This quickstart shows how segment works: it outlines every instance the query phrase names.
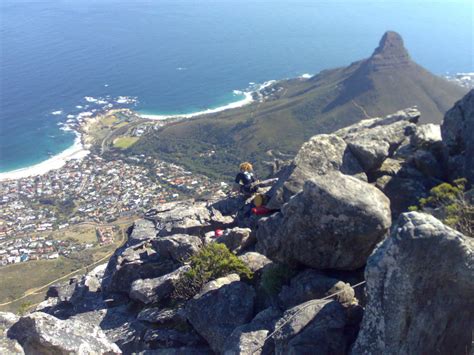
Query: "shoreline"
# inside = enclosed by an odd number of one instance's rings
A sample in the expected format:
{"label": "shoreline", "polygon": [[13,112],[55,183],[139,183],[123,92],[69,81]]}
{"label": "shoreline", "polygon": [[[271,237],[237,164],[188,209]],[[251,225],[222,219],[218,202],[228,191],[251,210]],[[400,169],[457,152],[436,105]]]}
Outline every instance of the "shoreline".
{"label": "shoreline", "polygon": [[198,116],[216,113],[231,109],[240,108],[244,106],[248,105],[254,102],[253,95],[254,92],[243,92],[244,98],[241,100],[230,103],[226,105],[211,109],[208,109],[201,111],[191,113],[183,114],[162,115],[156,114],[143,114],[139,112],[140,117],[153,120],[162,120],[178,118],[192,118]]}
{"label": "shoreline", "polygon": [[75,159],[82,159],[88,155],[91,152],[85,148],[82,143],[81,138],[79,133],[76,133],[76,137],[72,146],[58,154],[46,160],[34,165],[6,172],[0,173],[0,182],[10,180],[15,180],[28,177],[42,175],[52,170],[56,170],[64,166],[69,161]]}
{"label": "shoreline", "polygon": [[[82,159],[91,153],[84,147],[88,145],[86,133],[90,123],[97,119],[98,115],[96,115],[83,121],[78,130],[72,129],[76,135],[73,145],[56,155],[48,159],[36,164],[15,170],[4,172],[0,172],[0,182],[19,179],[29,177],[42,175],[50,171],[59,169],[65,165],[68,161],[75,159]],[[255,86],[254,90],[243,92],[236,90],[233,92],[243,94],[244,98],[240,100],[218,107],[197,112],[185,114],[162,115],[150,114],[142,114],[138,112],[139,116],[145,119],[160,121],[179,118],[191,118],[204,115],[216,113],[232,109],[240,108],[248,105],[262,98],[261,91],[277,82],[276,80],[271,80]],[[258,99],[254,100],[254,94],[258,94]]]}

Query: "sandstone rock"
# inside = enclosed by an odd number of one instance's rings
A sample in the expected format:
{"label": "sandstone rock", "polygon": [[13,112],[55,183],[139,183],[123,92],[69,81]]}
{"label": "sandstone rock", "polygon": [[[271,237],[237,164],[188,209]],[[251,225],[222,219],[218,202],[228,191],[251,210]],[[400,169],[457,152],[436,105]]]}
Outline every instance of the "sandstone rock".
{"label": "sandstone rock", "polygon": [[328,277],[314,270],[309,269],[300,273],[291,279],[290,285],[284,285],[278,297],[281,305],[283,309],[287,309],[310,300],[316,299],[320,299],[335,293],[341,292],[333,298],[343,305],[347,306],[354,302],[354,291],[350,285],[339,280]]}
{"label": "sandstone rock", "polygon": [[396,149],[400,146],[407,136],[413,134],[416,130],[416,123],[420,115],[419,111],[414,108],[409,108],[383,118],[376,118],[364,120],[352,126],[340,130],[334,133],[343,138],[366,172],[371,172],[379,168],[385,159],[393,154]]}
{"label": "sandstone rock", "polygon": [[253,354],[257,355],[262,354],[268,354],[273,353],[273,339],[269,339],[265,342],[265,338],[274,330],[275,324],[281,316],[281,312],[274,308],[267,308],[256,315],[254,319],[249,323],[238,327],[234,330],[226,341],[224,355]]}
{"label": "sandstone rock", "polygon": [[436,145],[440,145],[442,141],[441,130],[440,125],[434,124],[425,124],[418,126],[415,133],[411,137],[410,144],[416,148],[420,149],[429,149]]}
{"label": "sandstone rock", "polygon": [[[464,177],[474,184],[474,138],[472,132],[474,132],[474,90],[471,90],[466,96],[455,104],[455,106],[446,113],[441,129],[443,140],[447,147],[452,158],[456,160],[456,156],[459,159],[458,164],[460,169],[451,170],[452,177]],[[454,168],[458,167],[455,163]]]}
{"label": "sandstone rock", "polygon": [[430,215],[413,212],[401,215],[392,235],[384,241],[369,259],[366,270],[368,302],[359,335],[353,350],[353,354],[390,354],[398,353],[410,354],[431,353],[452,354],[470,353],[474,314],[474,241],[449,228]]}
{"label": "sandstone rock", "polygon": [[347,341],[344,336],[344,329],[346,325],[346,318],[344,310],[338,301],[330,301],[312,300],[297,306],[286,311],[283,316],[277,323],[275,327],[277,329],[282,328],[274,335],[275,343],[275,354],[281,355],[286,354],[296,355],[299,354],[346,354]]}
{"label": "sandstone rock", "polygon": [[177,234],[202,235],[208,231],[231,224],[234,218],[229,218],[222,215],[222,213],[205,202],[197,202],[193,200],[185,201],[173,202],[160,205],[152,210],[148,212],[147,218],[153,221],[160,236],[167,236]]}
{"label": "sandstone rock", "polygon": [[362,168],[349,150],[344,140],[335,135],[327,135],[323,134],[314,136],[302,146],[292,164],[283,168],[278,177],[278,181],[269,192],[271,198],[266,207],[272,209],[278,209],[294,195],[302,190],[305,181],[319,175],[323,175],[329,172],[336,171],[340,171],[345,174],[353,175],[363,173]]}
{"label": "sandstone rock", "polygon": [[230,284],[234,282],[240,281],[240,278],[238,274],[229,274],[229,275],[210,281],[203,286],[199,293],[198,297],[201,296],[210,291],[216,290],[222,287],[222,286]]}
{"label": "sandstone rock", "polygon": [[154,223],[148,220],[143,219],[139,219],[134,222],[132,231],[129,236],[127,243],[130,245],[133,245],[145,241],[153,239],[156,237],[158,231],[156,229]]}
{"label": "sandstone rock", "polygon": [[175,235],[164,237],[159,237],[155,239],[152,243],[153,247],[157,252],[161,258],[166,258],[174,260],[178,263],[182,263],[188,259],[191,256],[196,253],[200,250],[202,246],[202,242],[200,237],[181,234],[175,234]]}
{"label": "sandstone rock", "polygon": [[61,320],[42,312],[37,312],[23,317],[14,325],[10,329],[8,333],[10,337],[18,340],[27,354],[121,354],[122,352],[117,345],[109,341],[102,330],[98,327],[77,321]]}
{"label": "sandstone rock", "polygon": [[215,352],[220,353],[225,350],[225,343],[228,337],[235,328],[252,320],[255,292],[252,287],[244,283],[237,281],[197,296],[187,302],[185,309],[189,321],[197,332],[206,340]]}
{"label": "sandstone rock", "polygon": [[245,249],[255,244],[256,242],[255,236],[252,233],[251,229],[245,228],[234,227],[222,236],[214,240],[218,243],[221,243],[227,246],[228,249],[232,251],[237,253],[244,249]]}
{"label": "sandstone rock", "polygon": [[270,264],[272,263],[270,259],[269,259],[265,256],[256,252],[248,252],[244,254],[243,254],[238,257],[241,260],[248,266],[251,271],[255,273],[261,271],[265,266]]}
{"label": "sandstone rock", "polygon": [[0,354],[17,355],[23,355],[24,351],[20,344],[15,340],[8,338],[7,333],[9,328],[16,323],[19,319],[19,317],[12,313],[4,312],[0,312]]}
{"label": "sandstone rock", "polygon": [[114,256],[110,260],[105,273],[103,285],[107,293],[123,293],[128,294],[131,286],[134,281],[140,279],[154,278],[162,276],[175,270],[178,266],[173,260],[162,258],[151,246],[150,241],[145,241],[140,243],[122,248],[117,250]]}
{"label": "sandstone rock", "polygon": [[383,239],[391,224],[389,201],[379,190],[355,178],[338,173],[332,173],[314,178],[306,182],[303,191],[296,195],[282,208],[281,212],[261,220],[257,233],[257,251],[274,260],[289,264],[299,264],[319,269],[353,270],[362,267],[377,243]]}
{"label": "sandstone rock", "polygon": [[130,298],[141,302],[147,304],[158,302],[166,298],[174,291],[176,283],[184,273],[190,269],[190,266],[186,265],[170,273],[157,278],[149,279],[141,279],[134,281],[131,287],[130,294],[129,293]]}

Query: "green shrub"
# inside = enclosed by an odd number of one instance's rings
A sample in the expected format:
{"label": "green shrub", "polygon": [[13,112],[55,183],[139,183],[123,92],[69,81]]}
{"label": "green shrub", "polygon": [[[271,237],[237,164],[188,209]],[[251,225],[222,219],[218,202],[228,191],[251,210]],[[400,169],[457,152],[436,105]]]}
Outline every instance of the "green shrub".
{"label": "green shrub", "polygon": [[261,283],[262,287],[267,294],[271,296],[278,294],[280,292],[283,285],[288,283],[291,278],[296,274],[295,270],[284,264],[273,264],[264,269],[262,276]]}
{"label": "green shrub", "polygon": [[[430,211],[430,209],[437,209],[441,211],[442,221],[447,225],[459,231],[465,235],[470,237],[474,237],[474,206],[466,199],[465,194],[466,179],[458,179],[453,181],[453,184],[443,183],[430,190],[430,195],[426,198],[420,199],[419,206],[421,210]],[[417,206],[412,206],[409,210],[418,210]]]}
{"label": "green shrub", "polygon": [[231,252],[225,245],[217,243],[211,243],[203,248],[189,259],[190,270],[185,273],[175,286],[175,292],[172,298],[177,299],[187,299],[194,296],[206,282],[234,273],[238,274],[241,278],[250,279],[254,276],[252,272],[247,265]]}

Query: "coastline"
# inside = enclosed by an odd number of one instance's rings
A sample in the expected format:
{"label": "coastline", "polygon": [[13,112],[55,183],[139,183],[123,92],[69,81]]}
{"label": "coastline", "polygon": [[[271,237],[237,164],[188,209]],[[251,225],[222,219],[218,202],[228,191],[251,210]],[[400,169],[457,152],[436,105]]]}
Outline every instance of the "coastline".
{"label": "coastline", "polygon": [[239,108],[250,104],[254,101],[253,96],[253,92],[243,92],[245,97],[241,100],[227,104],[228,105],[221,106],[213,109],[209,109],[197,112],[185,114],[162,115],[154,114],[145,114],[139,113],[140,117],[153,120],[163,120],[175,118],[191,118],[203,115],[216,113],[231,109]]}
{"label": "coastline", "polygon": [[75,159],[82,159],[90,153],[83,145],[79,133],[77,133],[73,145],[62,152],[46,160],[34,165],[12,171],[0,173],[0,181],[13,180],[34,176],[42,175],[52,170],[58,169],[64,166],[69,161]]}
{"label": "coastline", "polygon": [[[6,172],[0,172],[0,182],[10,180],[14,180],[29,177],[42,175],[50,171],[59,169],[65,165],[68,161],[75,159],[82,159],[87,156],[90,152],[86,147],[88,146],[87,132],[90,126],[101,114],[98,114],[91,117],[84,117],[83,121],[78,123],[80,126],[78,130],[69,128],[66,124],[66,130],[73,130],[76,135],[73,145],[60,153],[46,160],[34,165]],[[159,121],[163,121],[168,119],[185,118],[183,119],[192,118],[198,116],[216,113],[232,109],[240,108],[259,100],[264,99],[261,91],[277,82],[276,80],[270,80],[254,87],[253,90],[244,92],[236,90],[233,93],[245,95],[243,99],[219,107],[191,113],[185,114],[162,115],[156,114],[144,114],[137,112],[141,118]],[[257,93],[257,99],[253,96]]]}

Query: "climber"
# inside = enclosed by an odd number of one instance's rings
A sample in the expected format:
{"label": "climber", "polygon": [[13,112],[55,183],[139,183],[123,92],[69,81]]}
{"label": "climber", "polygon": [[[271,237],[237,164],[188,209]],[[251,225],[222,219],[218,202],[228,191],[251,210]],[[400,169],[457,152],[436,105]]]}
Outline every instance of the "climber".
{"label": "climber", "polygon": [[235,179],[235,183],[238,184],[238,188],[241,193],[247,194],[251,194],[257,191],[258,187],[254,185],[257,181],[254,176],[252,164],[248,162],[244,162],[240,164],[240,171],[237,175]]}

